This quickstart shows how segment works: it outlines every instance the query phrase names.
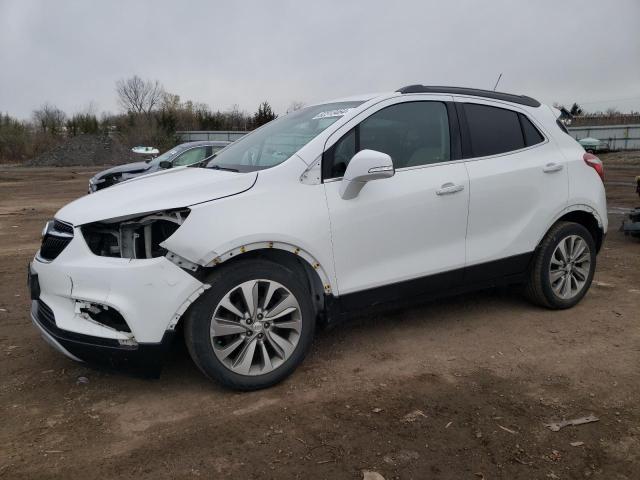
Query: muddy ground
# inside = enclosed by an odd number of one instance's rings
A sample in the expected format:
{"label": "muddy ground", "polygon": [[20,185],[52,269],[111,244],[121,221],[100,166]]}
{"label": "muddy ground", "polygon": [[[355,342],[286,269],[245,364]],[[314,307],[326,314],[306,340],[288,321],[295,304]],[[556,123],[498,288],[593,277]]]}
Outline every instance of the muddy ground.
{"label": "muddy ground", "polygon": [[[568,311],[554,312],[532,306],[511,290],[496,290],[453,298],[405,310],[359,319],[339,328],[320,332],[309,357],[293,376],[277,387],[255,393],[233,393],[208,382],[193,365],[180,341],[175,344],[163,376],[155,381],[97,370],[71,361],[49,348],[30,324],[28,295],[25,284],[26,265],[38,247],[41,227],[62,204],[85,193],[92,170],[76,168],[38,169],[0,167],[0,479],[43,478],[85,479],[124,478],[152,479],[167,478],[362,478],[364,469],[378,472],[386,478],[447,479],[562,479],[575,478],[628,479],[640,477],[640,241],[625,238],[617,229],[623,218],[619,211],[640,203],[633,190],[633,177],[640,174],[640,154],[605,156],[611,227],[605,246],[598,258],[596,282],[582,303]],[[551,420],[576,418],[594,414],[600,421],[552,432],[543,425]]]}

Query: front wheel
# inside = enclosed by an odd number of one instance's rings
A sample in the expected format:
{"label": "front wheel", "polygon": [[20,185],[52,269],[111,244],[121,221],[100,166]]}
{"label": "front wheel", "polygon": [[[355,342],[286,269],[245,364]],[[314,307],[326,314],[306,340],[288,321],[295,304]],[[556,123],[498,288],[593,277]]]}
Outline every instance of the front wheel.
{"label": "front wheel", "polygon": [[193,307],[185,323],[185,339],[190,353],[197,366],[209,377],[231,388],[242,390],[254,390],[274,385],[288,376],[303,360],[310,347],[315,327],[315,314],[309,290],[301,276],[297,273],[279,264],[263,260],[245,260],[221,268],[208,279],[211,286]]}
{"label": "front wheel", "polygon": [[563,221],[554,225],[546,235],[537,251],[529,273],[526,289],[527,296],[535,303],[553,309],[562,309],[569,308],[577,304],[587,292],[591,284],[595,270],[596,262],[596,249],[594,240],[589,231],[581,225],[576,223]]}

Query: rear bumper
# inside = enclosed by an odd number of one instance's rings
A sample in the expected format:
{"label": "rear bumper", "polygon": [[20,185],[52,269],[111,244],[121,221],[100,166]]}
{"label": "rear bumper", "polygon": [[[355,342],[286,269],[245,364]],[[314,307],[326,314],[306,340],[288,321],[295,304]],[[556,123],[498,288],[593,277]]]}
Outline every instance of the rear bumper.
{"label": "rear bumper", "polygon": [[55,319],[51,310],[42,300],[32,300],[31,313],[31,319],[46,341],[54,348],[73,360],[82,361],[115,369],[132,371],[152,376],[159,376],[165,356],[173,340],[174,331],[166,331],[160,343],[139,343],[135,345],[121,345],[118,340],[91,336],[63,330],[56,326]]}

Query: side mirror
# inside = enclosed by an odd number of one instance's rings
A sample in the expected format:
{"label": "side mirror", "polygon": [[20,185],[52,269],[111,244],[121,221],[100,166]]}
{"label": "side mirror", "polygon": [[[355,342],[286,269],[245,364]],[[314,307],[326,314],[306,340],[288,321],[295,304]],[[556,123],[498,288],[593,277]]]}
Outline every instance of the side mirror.
{"label": "side mirror", "polygon": [[163,169],[168,169],[172,167],[172,163],[169,161],[164,160],[159,163],[159,167]]}
{"label": "side mirror", "polygon": [[351,199],[356,197],[365,184],[369,181],[392,177],[395,173],[393,162],[390,156],[384,153],[377,151],[365,149],[355,154],[350,161],[347,168],[340,186],[339,192],[342,198],[346,200]]}

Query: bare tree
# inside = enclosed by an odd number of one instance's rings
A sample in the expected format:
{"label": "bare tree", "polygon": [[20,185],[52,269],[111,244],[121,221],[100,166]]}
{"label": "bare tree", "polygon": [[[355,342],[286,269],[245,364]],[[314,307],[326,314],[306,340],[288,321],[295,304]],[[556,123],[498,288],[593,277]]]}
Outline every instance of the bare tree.
{"label": "bare tree", "polygon": [[158,106],[162,100],[164,95],[164,89],[158,81],[144,80],[135,75],[127,79],[121,79],[116,82],[116,90],[121,107],[128,112],[140,113],[144,113],[148,114]]}
{"label": "bare tree", "polygon": [[294,100],[287,109],[286,113],[290,113],[301,109],[305,107],[305,103],[300,101]]}
{"label": "bare tree", "polygon": [[174,111],[179,109],[181,104],[180,95],[174,94],[167,92],[163,92],[162,98],[160,106],[161,109],[170,111]]}
{"label": "bare tree", "polygon": [[46,103],[39,109],[33,111],[33,118],[34,122],[44,133],[57,134],[62,131],[66,118],[66,114],[64,112],[53,105]]}

